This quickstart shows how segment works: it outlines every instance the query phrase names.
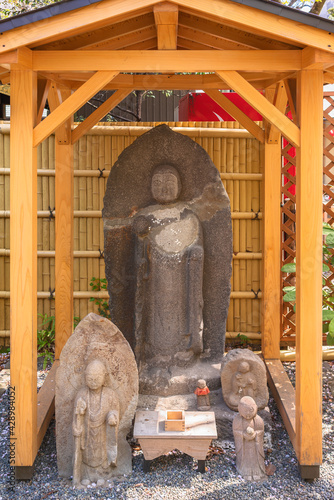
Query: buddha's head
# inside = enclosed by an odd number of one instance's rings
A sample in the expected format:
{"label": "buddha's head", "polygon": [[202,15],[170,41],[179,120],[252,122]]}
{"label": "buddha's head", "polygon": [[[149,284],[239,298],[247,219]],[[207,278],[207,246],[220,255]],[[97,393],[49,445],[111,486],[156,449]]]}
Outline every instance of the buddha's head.
{"label": "buddha's head", "polygon": [[167,165],[161,165],[154,170],[152,177],[151,189],[153,197],[158,203],[165,204],[171,203],[177,200],[179,196],[181,189],[181,183],[180,178],[178,172],[174,167]]}
{"label": "buddha's head", "polygon": [[257,412],[257,406],[254,400],[254,399],[249,396],[245,396],[241,398],[241,399],[238,406],[238,410],[241,416],[245,418],[246,420],[250,420],[256,416]]}
{"label": "buddha's head", "polygon": [[105,381],[106,371],[105,365],[100,360],[94,360],[88,364],[85,371],[85,376],[86,384],[90,390],[95,390],[101,388],[104,384]]}
{"label": "buddha's head", "polygon": [[238,371],[241,373],[247,373],[250,369],[249,363],[244,361],[239,364]]}

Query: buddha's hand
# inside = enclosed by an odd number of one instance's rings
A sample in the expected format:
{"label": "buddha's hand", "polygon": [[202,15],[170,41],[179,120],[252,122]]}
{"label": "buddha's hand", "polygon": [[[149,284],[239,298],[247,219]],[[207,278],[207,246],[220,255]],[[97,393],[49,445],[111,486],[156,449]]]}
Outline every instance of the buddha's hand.
{"label": "buddha's hand", "polygon": [[76,407],[75,413],[79,415],[83,415],[85,413],[87,406],[85,401],[80,397],[77,402]]}
{"label": "buddha's hand", "polygon": [[110,411],[108,414],[107,419],[107,423],[111,426],[116,426],[118,422],[118,412],[114,411]]}

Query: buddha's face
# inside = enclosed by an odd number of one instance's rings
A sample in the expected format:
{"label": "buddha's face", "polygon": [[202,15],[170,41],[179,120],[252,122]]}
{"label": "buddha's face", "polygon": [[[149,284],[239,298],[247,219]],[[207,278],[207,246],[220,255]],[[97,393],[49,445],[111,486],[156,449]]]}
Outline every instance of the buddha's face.
{"label": "buddha's face", "polygon": [[103,386],[105,379],[105,367],[101,362],[97,361],[92,361],[87,367],[85,374],[86,385],[87,385],[89,389],[94,390],[101,388]]}
{"label": "buddha's face", "polygon": [[240,401],[238,407],[239,412],[241,416],[248,420],[250,420],[256,416],[257,412],[257,407],[255,402],[251,397],[245,396]]}
{"label": "buddha's face", "polygon": [[179,181],[178,177],[171,172],[168,171],[164,172],[161,171],[154,174],[152,178],[152,183],[151,187],[153,196],[156,201],[163,204],[170,203],[176,200],[178,197],[180,189]]}

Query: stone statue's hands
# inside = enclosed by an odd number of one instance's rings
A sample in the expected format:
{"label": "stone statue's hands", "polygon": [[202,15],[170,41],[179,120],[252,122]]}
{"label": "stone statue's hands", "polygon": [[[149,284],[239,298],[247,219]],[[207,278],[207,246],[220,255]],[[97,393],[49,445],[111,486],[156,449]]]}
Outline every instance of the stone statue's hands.
{"label": "stone statue's hands", "polygon": [[244,438],[248,441],[255,439],[256,435],[256,433],[253,428],[249,427],[248,426],[246,430],[243,434]]}
{"label": "stone statue's hands", "polygon": [[116,412],[112,411],[108,413],[107,419],[107,423],[112,426],[116,426],[118,422],[118,416]]}
{"label": "stone statue's hands", "polygon": [[76,413],[80,415],[83,415],[85,413],[87,406],[85,401],[80,397],[77,402],[76,407]]}

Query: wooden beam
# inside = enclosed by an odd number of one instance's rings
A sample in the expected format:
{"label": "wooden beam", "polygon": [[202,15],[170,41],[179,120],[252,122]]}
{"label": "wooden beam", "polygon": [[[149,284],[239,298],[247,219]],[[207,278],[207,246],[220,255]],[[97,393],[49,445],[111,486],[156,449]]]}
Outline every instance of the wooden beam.
{"label": "wooden beam", "polygon": [[60,362],[56,360],[53,364],[38,394],[37,401],[37,444],[38,448],[41,446],[44,436],[48,428],[50,422],[54,414],[55,408],[55,390],[56,372]]}
{"label": "wooden beam", "polygon": [[292,122],[261,94],[257,91],[243,78],[236,71],[216,71],[217,75],[221,77],[225,82],[261,114],[264,118],[277,127],[284,136],[294,145],[298,146],[300,139],[300,132],[297,126]]}
{"label": "wooden beam", "polygon": [[23,46],[47,43],[98,29],[124,20],[132,16],[141,15],[149,12],[154,4],[156,4],[156,0],[105,0],[97,6],[96,4],[88,5],[86,7],[43,19],[39,21],[6,32],[0,33],[0,53],[9,51],[16,48]]}
{"label": "wooden beam", "polygon": [[[67,121],[56,130],[55,153],[55,209],[56,213],[55,220],[55,311],[55,358],[58,360],[63,347],[73,331],[73,320],[74,316],[73,301],[73,259],[74,241],[73,237],[74,197],[74,171],[72,163],[73,155],[73,149],[71,135],[72,116]],[[65,104],[70,98],[70,91],[67,95],[62,92],[61,99]]]}
{"label": "wooden beam", "polygon": [[262,351],[265,359],[280,359],[281,309],[281,274],[280,270],[281,264],[281,145],[279,140],[275,143],[271,144],[266,142],[264,148],[264,180],[262,190],[264,215],[263,228],[263,262],[262,260],[263,278],[262,313]]}
{"label": "wooden beam", "polygon": [[[49,106],[51,113],[56,109],[62,104],[63,100],[62,92],[66,92],[65,95],[64,100],[71,95],[71,90],[63,91],[59,90],[56,84],[53,81],[50,86],[49,94],[48,99]],[[65,123],[56,129],[56,142],[59,144],[71,144],[71,120],[67,120]]]}
{"label": "wooden beam", "polygon": [[[277,109],[282,113],[285,114],[288,99],[285,85],[282,81],[277,84],[276,88],[274,104]],[[273,125],[269,124],[268,127],[268,144],[272,144],[277,143],[281,144],[281,135],[279,130]]]}
{"label": "wooden beam", "polygon": [[102,104],[90,115],[77,127],[73,130],[72,135],[72,144],[73,144],[89,131],[92,127],[96,125],[103,117],[126,97],[132,90],[125,89],[127,90],[118,90]]}
{"label": "wooden beam", "polygon": [[37,108],[38,110],[36,124],[37,124],[41,121],[43,112],[45,108],[46,102],[51,84],[51,80],[41,79],[39,80],[38,81],[38,97]]}
{"label": "wooden beam", "polygon": [[11,77],[11,130],[10,141],[11,157],[10,208],[11,212],[10,223],[10,247],[11,251],[10,268],[10,283],[11,297],[10,301],[11,325],[11,386],[15,388],[15,423],[13,441],[15,448],[15,466],[32,466],[37,452],[37,283],[37,150],[33,145],[33,127],[36,121],[37,87],[37,75],[30,70],[13,70]]}
{"label": "wooden beam", "polygon": [[186,14],[183,10],[179,12],[179,28],[184,27],[190,28],[203,33],[204,34],[210,34],[222,40],[233,42],[249,47],[250,49],[275,50],[288,50],[297,48],[298,46],[303,47],[303,45],[298,43],[294,45],[289,45],[291,44],[274,40],[271,38],[264,38],[262,34],[250,34],[245,26],[243,30],[232,27],[221,22],[211,21],[190,13],[190,10]]}
{"label": "wooden beam", "polygon": [[33,51],[33,70],[38,71],[51,71],[55,72],[64,71],[119,71],[134,72],[138,71],[153,72],[190,72],[224,70],[236,70],[262,72],[260,71],[272,72],[293,71],[301,69],[301,51],[260,51],[256,50],[204,51],[176,51],[170,50],[158,51],[92,51],[84,50],[82,51]]}
{"label": "wooden beam", "polygon": [[177,39],[178,17],[178,7],[175,5],[168,2],[163,2],[154,6],[153,9],[154,17],[157,31],[158,45],[158,49],[160,50],[177,49]]}
{"label": "wooden beam", "polygon": [[206,2],[202,0],[173,0],[173,3],[179,5],[183,12],[198,16],[226,25],[226,24],[256,35],[264,36],[287,43],[297,44],[301,44],[305,46],[312,46],[334,54],[334,34],[314,27],[305,25],[283,17],[251,7],[226,0],[210,0],[210,2]]}
{"label": "wooden beam", "polygon": [[117,75],[117,72],[107,71],[102,71],[95,74],[64,102],[58,107],[44,120],[34,128],[34,146],[38,145],[67,120],[86,102],[107,84],[113,77]]}
{"label": "wooden beam", "polygon": [[295,448],[296,444],[296,422],[295,399],[295,390],[280,360],[268,360],[264,359],[267,370],[268,383],[283,420],[286,429],[289,435],[291,442]]}
{"label": "wooden beam", "polygon": [[292,116],[293,122],[297,125],[299,125],[296,110],[296,79],[290,78],[288,78],[284,80],[284,82],[288,99],[288,102]]}
{"label": "wooden beam", "polygon": [[329,66],[334,64],[334,54],[329,53],[324,51],[315,49],[311,47],[306,47],[302,52],[302,67],[305,69],[323,69]]}
{"label": "wooden beam", "polygon": [[296,440],[297,456],[300,466],[319,466],[322,461],[322,244],[323,142],[323,75],[321,70],[304,70],[300,72],[297,84],[297,110],[299,118],[301,138],[297,152],[296,195],[297,202],[296,247],[296,289],[297,293],[296,304]]}
{"label": "wooden beam", "polygon": [[120,37],[121,38],[127,35],[131,36],[135,32],[143,30],[150,26],[155,27],[153,12],[149,12],[149,13],[131,18],[118,23],[108,25],[108,26],[92,31],[85,32],[79,35],[71,37],[67,39],[49,43],[44,45],[32,44],[32,47],[38,47],[39,50],[77,50],[91,47],[110,40],[115,40]]}
{"label": "wooden beam", "polygon": [[208,96],[221,106],[224,110],[232,116],[257,139],[262,143],[264,142],[264,130],[262,129],[252,120],[225,96],[218,90],[207,90],[206,92]]}

